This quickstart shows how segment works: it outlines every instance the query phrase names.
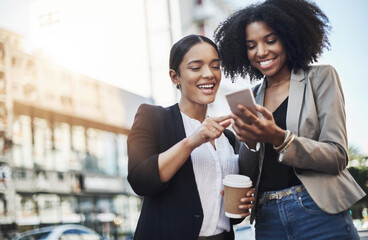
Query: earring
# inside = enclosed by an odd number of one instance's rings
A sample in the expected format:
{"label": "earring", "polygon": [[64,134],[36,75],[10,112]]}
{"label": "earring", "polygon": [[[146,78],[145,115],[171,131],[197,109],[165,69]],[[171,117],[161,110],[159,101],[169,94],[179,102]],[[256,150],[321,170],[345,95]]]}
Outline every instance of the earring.
{"label": "earring", "polygon": [[178,89],[180,89],[180,84],[178,82],[176,85],[177,90]]}

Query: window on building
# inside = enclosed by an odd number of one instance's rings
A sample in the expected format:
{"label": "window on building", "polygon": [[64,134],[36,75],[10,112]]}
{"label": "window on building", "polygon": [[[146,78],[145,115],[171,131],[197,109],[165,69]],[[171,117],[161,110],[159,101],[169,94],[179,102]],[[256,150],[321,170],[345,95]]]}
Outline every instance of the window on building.
{"label": "window on building", "polygon": [[34,133],[34,137],[33,156],[35,165],[43,169],[47,169],[51,170],[54,169],[55,162],[52,156],[52,132],[47,120],[39,118],[33,118]]}
{"label": "window on building", "polygon": [[32,140],[31,121],[31,117],[23,115],[14,116],[13,129],[12,127],[13,139],[12,153],[13,155],[13,163],[15,167],[20,167],[31,168],[33,167],[32,152]]}

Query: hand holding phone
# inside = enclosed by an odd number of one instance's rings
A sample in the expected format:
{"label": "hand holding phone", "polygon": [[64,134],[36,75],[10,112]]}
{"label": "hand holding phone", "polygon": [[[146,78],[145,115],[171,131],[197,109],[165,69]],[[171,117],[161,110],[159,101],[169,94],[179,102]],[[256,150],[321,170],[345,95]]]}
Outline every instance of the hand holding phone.
{"label": "hand holding phone", "polygon": [[255,106],[255,102],[252,90],[249,88],[247,88],[242,90],[231,93],[226,95],[226,98],[230,107],[231,111],[236,114],[241,116],[242,114],[240,110],[237,107],[238,104],[242,104],[255,114],[257,115],[257,112]]}

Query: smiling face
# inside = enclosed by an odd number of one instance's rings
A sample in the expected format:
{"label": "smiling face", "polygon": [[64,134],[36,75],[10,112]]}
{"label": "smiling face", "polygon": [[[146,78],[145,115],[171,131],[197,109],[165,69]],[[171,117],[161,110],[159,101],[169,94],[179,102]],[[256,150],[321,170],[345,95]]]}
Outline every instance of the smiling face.
{"label": "smiling face", "polygon": [[279,80],[283,79],[285,75],[290,75],[290,71],[288,67],[287,60],[287,53],[279,37],[272,29],[268,27],[266,23],[262,21],[258,21],[250,24],[246,27],[246,39],[247,55],[250,63],[269,79],[275,79]]}
{"label": "smiling face", "polygon": [[221,80],[221,74],[219,57],[215,48],[206,42],[201,42],[192,46],[183,58],[183,59],[179,66],[179,70],[180,74],[177,74],[174,70],[170,70],[170,74],[172,81],[176,84],[180,84],[181,96],[180,104],[187,106],[185,107],[196,105],[205,105],[213,102]]}

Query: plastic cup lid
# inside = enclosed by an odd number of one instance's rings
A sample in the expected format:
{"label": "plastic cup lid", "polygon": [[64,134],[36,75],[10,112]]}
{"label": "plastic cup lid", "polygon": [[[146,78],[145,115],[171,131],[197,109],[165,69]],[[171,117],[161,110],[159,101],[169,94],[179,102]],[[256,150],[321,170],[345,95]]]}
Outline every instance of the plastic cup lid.
{"label": "plastic cup lid", "polygon": [[226,176],[225,177],[223,180],[223,184],[230,187],[242,188],[246,187],[250,187],[252,186],[252,182],[248,176],[235,174],[231,174]]}

